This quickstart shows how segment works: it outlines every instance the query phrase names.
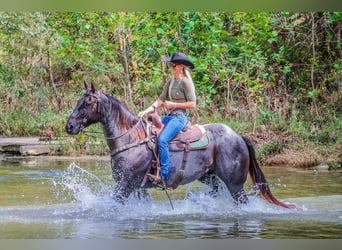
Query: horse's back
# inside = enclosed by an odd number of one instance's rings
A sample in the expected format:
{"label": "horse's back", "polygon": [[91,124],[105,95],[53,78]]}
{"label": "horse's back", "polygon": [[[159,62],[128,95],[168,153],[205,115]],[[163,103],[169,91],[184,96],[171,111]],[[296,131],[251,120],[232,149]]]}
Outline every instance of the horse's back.
{"label": "horse's back", "polygon": [[212,124],[208,124],[204,126],[206,130],[209,141],[213,149],[216,153],[217,163],[219,165],[230,165],[230,162],[235,162],[235,163],[239,162],[239,165],[243,168],[249,164],[249,155],[248,148],[242,136],[238,134],[238,133],[228,126],[224,124],[218,123],[214,123]]}
{"label": "horse's back", "polygon": [[234,141],[243,142],[242,137],[235,131],[227,125],[220,123],[210,123],[212,124],[207,124],[203,125],[208,135],[210,135],[214,141],[228,141],[232,142]]}

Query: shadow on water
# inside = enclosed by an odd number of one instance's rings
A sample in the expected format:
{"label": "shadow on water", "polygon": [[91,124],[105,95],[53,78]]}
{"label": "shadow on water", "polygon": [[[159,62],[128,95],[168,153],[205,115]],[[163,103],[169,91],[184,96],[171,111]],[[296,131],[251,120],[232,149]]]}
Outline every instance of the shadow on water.
{"label": "shadow on water", "polygon": [[[164,192],[160,190],[150,190],[151,199],[140,200],[133,195],[125,205],[115,203],[111,197],[113,185],[109,163],[87,161],[78,163],[46,161],[28,165],[18,162],[0,162],[0,238],[173,238],[287,238],[342,238],[342,175],[338,172],[319,173],[320,176],[313,176],[311,172],[292,169],[272,168],[264,169],[275,195],[284,201],[297,204],[302,210],[289,210],[268,203],[251,192],[249,196],[250,204],[236,208],[227,190],[223,189],[215,199],[209,195],[209,189],[198,182],[184,186],[170,192],[175,210],[172,210]],[[331,189],[326,188],[328,182]]]}

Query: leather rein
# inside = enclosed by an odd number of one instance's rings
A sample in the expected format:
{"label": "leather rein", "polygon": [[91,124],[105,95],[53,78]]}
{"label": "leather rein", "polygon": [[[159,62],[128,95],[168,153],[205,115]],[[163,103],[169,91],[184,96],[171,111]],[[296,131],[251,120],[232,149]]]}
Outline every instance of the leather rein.
{"label": "leather rein", "polygon": [[149,141],[149,137],[147,135],[147,129],[141,121],[142,121],[142,118],[139,118],[138,122],[132,127],[122,134],[114,138],[108,137],[104,137],[107,139],[115,140],[124,136],[125,135],[129,134],[130,131],[136,128],[139,123],[141,123],[143,128],[146,135],[147,136],[143,139],[137,142],[130,143],[120,147],[110,152],[111,157],[113,157],[119,153],[123,152],[131,148],[136,147],[143,144],[147,143]]}

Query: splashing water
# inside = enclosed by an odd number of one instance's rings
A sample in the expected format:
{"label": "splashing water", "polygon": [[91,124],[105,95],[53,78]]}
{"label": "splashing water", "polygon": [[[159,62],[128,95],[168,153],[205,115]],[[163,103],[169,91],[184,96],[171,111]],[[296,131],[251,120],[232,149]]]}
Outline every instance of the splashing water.
{"label": "splashing water", "polygon": [[175,210],[172,210],[168,201],[158,201],[151,198],[143,199],[138,199],[135,195],[131,195],[125,205],[117,203],[112,199],[113,185],[104,182],[99,177],[77,165],[76,163],[72,163],[63,174],[62,177],[54,180],[54,185],[56,189],[56,195],[62,200],[67,198],[71,199],[73,204],[77,205],[76,210],[71,214],[81,216],[91,216],[94,218],[116,218],[121,220],[130,219],[135,219],[144,220],[160,218],[171,218],[175,216],[185,218],[224,217],[244,216],[250,214],[290,214],[290,210],[273,205],[258,197],[258,193],[251,191],[248,194],[250,203],[237,207],[226,188],[222,188],[217,197],[211,197],[209,188],[205,187],[198,190],[193,190],[190,188],[186,191],[185,198],[181,200],[172,200]]}
{"label": "splashing water", "polygon": [[101,209],[102,206],[110,205],[113,201],[110,196],[112,188],[109,184],[105,184],[99,177],[85,169],[84,169],[73,162],[69,166],[65,172],[63,173],[62,178],[53,179],[53,184],[55,188],[55,192],[57,197],[62,201],[71,200],[72,203],[80,205],[84,211],[91,209]]}

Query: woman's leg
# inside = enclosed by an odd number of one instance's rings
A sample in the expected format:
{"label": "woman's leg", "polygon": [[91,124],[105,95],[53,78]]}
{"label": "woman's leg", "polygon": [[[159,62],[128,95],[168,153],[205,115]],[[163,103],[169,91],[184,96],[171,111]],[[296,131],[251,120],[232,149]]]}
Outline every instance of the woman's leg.
{"label": "woman's leg", "polygon": [[168,143],[183,129],[185,125],[187,120],[186,116],[178,115],[169,115],[162,119],[165,126],[163,130],[158,139],[158,146],[160,162],[161,172],[161,178],[165,181],[167,180],[170,172],[171,167],[171,163],[169,155]]}

